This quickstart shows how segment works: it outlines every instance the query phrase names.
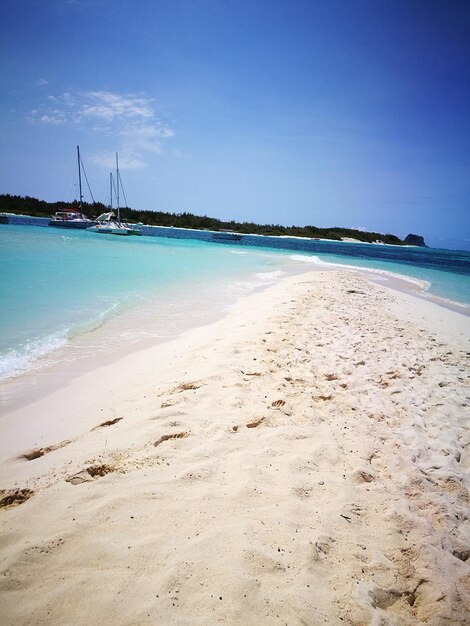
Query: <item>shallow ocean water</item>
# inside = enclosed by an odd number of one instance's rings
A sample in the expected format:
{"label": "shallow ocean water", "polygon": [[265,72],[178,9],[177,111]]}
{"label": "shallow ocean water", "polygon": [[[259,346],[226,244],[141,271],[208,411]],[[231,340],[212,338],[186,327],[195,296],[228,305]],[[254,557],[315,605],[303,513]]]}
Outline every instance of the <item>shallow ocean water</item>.
{"label": "shallow ocean water", "polygon": [[8,378],[25,371],[116,349],[123,345],[159,341],[178,335],[183,329],[207,322],[220,315],[240,297],[274,282],[284,276],[309,270],[343,266],[372,270],[377,275],[402,274],[441,299],[470,305],[470,253],[341,243],[315,242],[315,251],[211,243],[190,239],[172,239],[161,237],[122,237],[101,236],[83,231],[66,231],[35,226],[1,225],[0,230],[0,378]]}

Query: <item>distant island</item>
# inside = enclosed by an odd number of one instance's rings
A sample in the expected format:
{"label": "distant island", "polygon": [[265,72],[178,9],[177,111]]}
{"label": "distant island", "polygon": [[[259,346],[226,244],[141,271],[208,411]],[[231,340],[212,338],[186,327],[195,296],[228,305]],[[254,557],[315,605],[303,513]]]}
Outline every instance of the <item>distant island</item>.
{"label": "distant island", "polygon": [[[339,227],[322,228],[310,225],[304,226],[284,226],[277,224],[266,224],[262,225],[249,222],[224,221],[206,216],[200,216],[187,212],[176,213],[148,210],[137,210],[127,207],[121,207],[121,220],[131,222],[141,222],[145,225],[194,229],[199,230],[230,231],[242,234],[255,234],[269,236],[285,236],[332,240],[337,241],[353,240],[365,243],[380,243],[396,245],[411,245],[424,247],[425,243],[422,236],[410,234],[403,240],[392,234],[386,234]],[[58,202],[51,203],[27,196],[19,196],[7,194],[0,194],[0,211],[37,217],[48,217],[65,206],[79,208],[78,200],[70,203]],[[88,217],[95,218],[100,214],[109,210],[103,203],[83,203],[83,211]]]}
{"label": "distant island", "polygon": [[426,245],[423,237],[418,235],[412,234],[408,234],[404,240],[404,244],[422,247],[427,247]]}

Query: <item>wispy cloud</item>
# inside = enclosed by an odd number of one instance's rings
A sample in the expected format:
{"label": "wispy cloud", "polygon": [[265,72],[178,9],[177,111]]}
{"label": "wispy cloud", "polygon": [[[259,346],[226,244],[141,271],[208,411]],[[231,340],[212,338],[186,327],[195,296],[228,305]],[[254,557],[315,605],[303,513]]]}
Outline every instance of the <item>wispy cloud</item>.
{"label": "wispy cloud", "polygon": [[[119,165],[121,169],[139,169],[145,167],[145,163],[137,153],[125,149],[119,153]],[[92,156],[91,160],[97,165],[108,170],[114,169],[116,162],[115,152],[103,152]]]}
{"label": "wispy cloud", "polygon": [[50,113],[42,115],[39,119],[40,122],[50,124],[62,124],[66,122],[66,118],[61,111],[55,110]]}
{"label": "wispy cloud", "polygon": [[[174,131],[161,121],[156,111],[153,100],[141,94],[121,94],[105,91],[72,92],[68,91],[58,95],[49,95],[43,104],[30,112],[27,118],[30,122],[49,125],[66,124],[81,126],[93,133],[98,133],[116,138],[116,147],[122,154],[122,169],[134,169],[146,166],[145,153],[162,153],[164,141],[174,136]],[[93,159],[96,164],[108,168],[113,160],[113,152],[94,155]]]}
{"label": "wispy cloud", "polygon": [[115,119],[150,119],[154,117],[154,112],[151,105],[151,100],[145,98],[132,96],[123,96],[109,92],[98,91],[82,94],[91,102],[83,104],[81,111],[82,115],[90,117],[96,117],[111,121]]}
{"label": "wispy cloud", "polygon": [[35,123],[57,125],[66,123],[68,119],[64,112],[59,109],[49,109],[46,113],[44,110],[34,109],[30,111],[27,117],[28,121]]}
{"label": "wispy cloud", "polygon": [[170,128],[156,124],[131,124],[121,129],[119,133],[122,138],[125,145],[132,145],[134,149],[157,153],[161,153],[162,149],[161,140],[175,136],[174,133]]}

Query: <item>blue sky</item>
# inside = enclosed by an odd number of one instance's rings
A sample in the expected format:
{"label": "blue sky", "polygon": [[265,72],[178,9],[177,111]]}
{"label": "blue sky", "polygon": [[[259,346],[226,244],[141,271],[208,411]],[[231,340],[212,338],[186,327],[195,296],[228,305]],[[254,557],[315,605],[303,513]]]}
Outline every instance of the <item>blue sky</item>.
{"label": "blue sky", "polygon": [[357,227],[405,236],[409,232],[421,234],[436,246],[439,240],[470,239],[470,2],[455,0],[289,0],[3,0],[1,29],[1,114],[0,191],[55,201],[77,198],[74,163],[75,149],[79,143],[95,199],[105,201],[115,151],[119,151],[122,177],[129,205],[135,208],[202,213],[224,219],[302,225]]}

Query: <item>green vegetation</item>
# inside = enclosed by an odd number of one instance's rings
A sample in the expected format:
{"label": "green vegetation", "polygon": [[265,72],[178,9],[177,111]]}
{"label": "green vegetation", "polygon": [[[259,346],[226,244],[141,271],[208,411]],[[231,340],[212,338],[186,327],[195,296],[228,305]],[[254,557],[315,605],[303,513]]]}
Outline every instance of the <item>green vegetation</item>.
{"label": "green vegetation", "polygon": [[[141,222],[148,225],[161,226],[169,226],[202,230],[207,229],[216,231],[221,230],[228,230],[243,234],[257,234],[273,236],[290,236],[327,239],[340,241],[344,237],[353,238],[363,242],[369,242],[379,241],[390,244],[403,244],[404,242],[394,235],[377,233],[337,227],[321,228],[314,226],[286,226],[270,224],[261,225],[246,222],[239,223],[232,220],[228,222],[205,216],[198,216],[188,212],[175,213],[147,210],[136,210],[126,207],[121,209],[121,217],[122,221]],[[50,203],[30,197],[13,196],[8,194],[0,194],[0,211],[39,217],[47,217],[66,206],[78,208],[78,202],[66,203],[60,202]],[[83,211],[87,216],[93,218],[108,210],[106,206],[101,203],[83,203]]]}

